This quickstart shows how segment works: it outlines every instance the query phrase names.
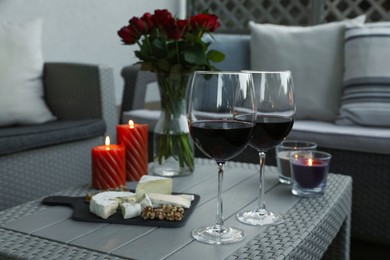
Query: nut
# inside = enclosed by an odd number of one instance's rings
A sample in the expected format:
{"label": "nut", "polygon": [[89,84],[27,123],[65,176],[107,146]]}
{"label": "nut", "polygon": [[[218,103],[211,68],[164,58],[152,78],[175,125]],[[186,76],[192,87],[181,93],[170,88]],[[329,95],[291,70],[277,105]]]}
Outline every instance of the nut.
{"label": "nut", "polygon": [[183,214],[179,212],[174,212],[173,215],[173,219],[176,221],[181,221],[183,217]]}
{"label": "nut", "polygon": [[181,221],[183,218],[184,208],[165,204],[160,207],[154,209],[150,206],[145,207],[143,211],[141,213],[141,217],[145,220],[150,219],[154,219],[172,221]]}

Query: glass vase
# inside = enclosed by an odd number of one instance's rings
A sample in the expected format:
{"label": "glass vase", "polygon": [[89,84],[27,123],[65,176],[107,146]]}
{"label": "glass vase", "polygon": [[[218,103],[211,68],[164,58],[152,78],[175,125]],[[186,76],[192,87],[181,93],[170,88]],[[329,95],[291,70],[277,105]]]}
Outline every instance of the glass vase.
{"label": "glass vase", "polygon": [[161,107],[161,113],[154,129],[153,140],[153,150],[154,161],[152,170],[154,175],[169,177],[183,176],[190,174],[194,171],[194,145],[191,137],[189,131],[186,110],[186,97],[187,87],[190,78],[190,74],[172,73],[168,74],[160,73],[156,73],[157,81],[160,93]]}

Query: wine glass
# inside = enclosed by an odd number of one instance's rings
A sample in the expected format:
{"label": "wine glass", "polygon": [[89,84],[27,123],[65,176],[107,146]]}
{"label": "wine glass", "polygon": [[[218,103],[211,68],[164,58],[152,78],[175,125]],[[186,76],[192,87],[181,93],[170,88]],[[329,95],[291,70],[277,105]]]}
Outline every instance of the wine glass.
{"label": "wine glass", "polygon": [[218,183],[217,210],[215,224],[210,226],[205,226],[192,230],[192,236],[198,241],[211,244],[224,244],[238,242],[245,238],[245,234],[242,230],[232,227],[228,227],[224,225],[223,212],[223,204],[222,200],[223,192],[222,186],[225,162],[237,155],[245,149],[252,135],[252,131],[255,121],[256,103],[254,99],[254,92],[252,78],[251,74],[240,72],[222,72],[196,71],[193,76],[189,101],[189,105],[188,116],[190,133],[197,147],[206,155],[216,161],[218,168]]}
{"label": "wine glass", "polygon": [[277,145],[288,135],[292,128],[294,121],[295,110],[294,93],[294,88],[291,71],[271,72],[265,72],[249,71],[252,74],[257,104],[257,117],[255,126],[253,132],[253,136],[249,143],[250,146],[257,150],[259,157],[260,171],[259,169],[260,181],[258,199],[258,204],[256,208],[250,211],[244,212],[237,214],[237,219],[243,223],[253,225],[269,225],[282,223],[283,219],[281,215],[267,210],[264,200],[264,167],[266,156],[266,152]]}

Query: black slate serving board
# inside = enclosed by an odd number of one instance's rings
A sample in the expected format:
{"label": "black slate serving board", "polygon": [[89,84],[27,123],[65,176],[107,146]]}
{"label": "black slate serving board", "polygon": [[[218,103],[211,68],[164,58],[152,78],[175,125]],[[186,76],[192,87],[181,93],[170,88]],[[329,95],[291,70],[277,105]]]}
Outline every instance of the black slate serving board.
{"label": "black slate serving board", "polygon": [[113,215],[106,219],[101,218],[97,216],[89,211],[89,203],[85,201],[85,196],[81,197],[59,196],[51,196],[47,197],[42,200],[42,204],[46,205],[55,206],[59,205],[71,207],[73,210],[72,219],[79,221],[89,222],[104,223],[119,224],[136,225],[149,226],[160,227],[175,228],[180,227],[185,225],[191,214],[200,200],[200,196],[196,194],[190,194],[194,195],[195,199],[193,200],[189,209],[185,209],[182,221],[152,220],[144,220],[140,217],[137,217],[128,219],[124,219],[119,209],[114,215]]}

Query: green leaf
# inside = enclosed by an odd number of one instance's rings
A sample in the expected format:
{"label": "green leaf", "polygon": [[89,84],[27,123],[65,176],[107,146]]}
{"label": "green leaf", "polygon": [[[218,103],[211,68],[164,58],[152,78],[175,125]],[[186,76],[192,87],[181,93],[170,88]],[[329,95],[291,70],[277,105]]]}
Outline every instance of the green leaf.
{"label": "green leaf", "polygon": [[184,50],[184,60],[189,63],[192,64],[202,65],[207,64],[207,61],[206,56],[203,50],[201,45],[197,44]]}
{"label": "green leaf", "polygon": [[164,59],[159,59],[156,64],[157,68],[162,71],[167,72],[169,72],[170,66],[170,64],[168,60]]}
{"label": "green leaf", "polygon": [[211,50],[207,53],[207,59],[213,62],[222,62],[225,58],[225,54],[224,54],[221,52],[213,49]]}
{"label": "green leaf", "polygon": [[162,50],[164,50],[166,46],[165,43],[165,41],[161,38],[157,38],[152,41],[152,45],[156,48]]}
{"label": "green leaf", "polygon": [[139,59],[142,60],[145,58],[143,57],[141,51],[134,51],[135,56]]}
{"label": "green leaf", "polygon": [[176,49],[172,49],[168,50],[166,57],[167,59],[176,58],[177,54],[177,53]]}

